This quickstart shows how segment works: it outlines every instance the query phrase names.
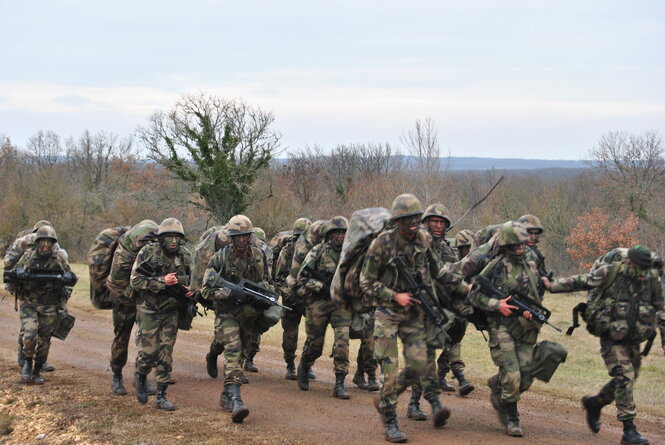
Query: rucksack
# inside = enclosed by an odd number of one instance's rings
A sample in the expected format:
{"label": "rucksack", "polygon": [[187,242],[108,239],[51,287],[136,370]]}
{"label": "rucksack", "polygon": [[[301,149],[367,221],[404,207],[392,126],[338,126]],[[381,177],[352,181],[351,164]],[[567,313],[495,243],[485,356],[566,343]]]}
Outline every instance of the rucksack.
{"label": "rucksack", "polygon": [[318,220],[313,223],[304,231],[300,235],[294,246],[294,253],[289,274],[286,279],[286,283],[294,295],[297,285],[297,277],[305,258],[311,249],[322,241],[322,233],[328,223],[328,220]]}
{"label": "rucksack", "polygon": [[346,234],[337,269],[331,284],[331,299],[339,306],[356,313],[368,313],[375,307],[363,293],[360,287],[360,274],[368,247],[375,238],[381,232],[389,225],[391,218],[391,212],[385,208],[377,207],[358,210],[353,213],[349,221],[349,227]]}
{"label": "rucksack", "polygon": [[275,269],[274,265],[277,264],[279,256],[282,250],[288,241],[294,237],[294,234],[292,230],[278,232],[270,241],[269,246],[272,250],[272,262],[273,266],[272,273],[272,279],[276,279],[275,273]]}
{"label": "rucksack", "polygon": [[217,250],[217,240],[218,236],[222,238],[226,236],[222,233],[225,227],[221,226],[213,226],[207,230],[201,235],[195,248],[192,260],[192,278],[190,284],[190,290],[196,291],[201,289],[204,274],[210,260]]}
{"label": "rucksack", "polygon": [[113,309],[113,303],[110,298],[106,280],[110,272],[114,253],[117,247],[120,237],[132,227],[128,226],[117,226],[119,227],[108,228],[103,230],[96,236],[87,253],[87,261],[89,269],[90,283],[90,297],[92,305],[97,309]]}

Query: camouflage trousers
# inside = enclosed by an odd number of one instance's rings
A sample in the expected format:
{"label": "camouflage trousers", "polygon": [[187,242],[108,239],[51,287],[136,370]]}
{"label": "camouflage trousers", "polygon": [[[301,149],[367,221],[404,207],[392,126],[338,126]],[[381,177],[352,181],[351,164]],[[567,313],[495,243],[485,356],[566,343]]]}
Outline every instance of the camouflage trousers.
{"label": "camouflage trousers", "polygon": [[424,373],[421,375],[420,380],[412,385],[412,389],[422,392],[425,398],[435,395],[439,395],[441,391],[438,381],[436,357],[436,348],[428,345],[427,348],[427,364]]}
{"label": "camouflage trousers", "polygon": [[246,352],[246,357],[253,358],[260,350],[260,346],[261,334],[255,333],[250,336],[249,341]]}
{"label": "camouflage trousers", "polygon": [[127,362],[128,352],[128,348],[132,330],[136,321],[137,315],[136,305],[127,306],[122,304],[116,303],[113,308],[112,313],[113,320],[114,338],[112,343],[110,365],[113,372],[121,372]]}
{"label": "camouflage trousers", "polygon": [[156,367],[155,380],[158,385],[167,385],[170,380],[170,374],[172,370],[172,356],[178,330],[177,326],[178,310],[160,313],[137,306],[137,322],[138,328],[136,336],[136,342],[138,350],[136,362],[136,372],[147,375],[153,367]]}
{"label": "camouflage trousers", "polygon": [[377,368],[377,362],[374,358],[374,349],[375,345],[374,336],[374,314],[372,313],[371,323],[368,324],[363,330],[357,357],[357,369],[366,372],[364,373],[375,372]]}
{"label": "camouflage trousers", "polygon": [[23,351],[26,358],[34,358],[36,362],[44,363],[47,359],[50,347],[50,342],[57,318],[57,305],[44,305],[29,303],[21,300],[20,309],[21,330],[23,331]]}
{"label": "camouflage trousers", "polygon": [[299,327],[301,320],[304,315],[304,309],[302,305],[299,304],[291,307],[294,309],[291,311],[285,311],[281,319],[281,323],[283,330],[282,345],[284,360],[288,362],[295,360],[299,333]]}
{"label": "camouflage trousers", "polygon": [[335,373],[347,374],[349,367],[349,333],[351,322],[351,312],[337,307],[330,299],[313,300],[306,308],[306,325],[307,339],[302,353],[301,364],[307,368],[311,367],[322,354],[328,323],[333,327],[334,333],[333,360]]}
{"label": "camouflage trousers", "polygon": [[439,374],[447,374],[451,369],[454,373],[459,371],[464,372],[465,368],[465,364],[461,358],[461,342],[458,342],[443,349],[440,354],[437,360],[438,370]]}
{"label": "camouflage trousers", "polygon": [[227,313],[217,312],[215,320],[215,338],[212,344],[221,346],[215,352],[223,350],[225,362],[224,371],[224,384],[241,384],[242,370],[242,366],[245,355],[244,350],[250,344],[252,337],[256,335],[255,330],[247,328],[255,323],[240,323],[238,319],[232,315]]}
{"label": "camouflage trousers", "polygon": [[[425,341],[425,326],[416,307],[401,308],[394,304],[389,306],[381,306],[376,309],[374,316],[374,337],[375,343],[374,356],[381,368],[382,376],[382,386],[380,392],[380,408],[388,411],[396,409],[398,395],[409,386],[418,382],[420,378],[425,372],[427,364],[427,349]],[[397,340],[398,336],[402,341],[405,366],[402,372],[398,374],[399,361]]]}
{"label": "camouflage trousers", "polygon": [[634,384],[637,378],[641,362],[640,348],[638,344],[617,344],[609,340],[601,339],[601,354],[612,379],[603,386],[598,395],[599,401],[604,404],[609,404],[615,401],[617,412],[617,419],[621,421],[632,419],[636,417],[636,406],[634,401],[633,390]]}
{"label": "camouflage trousers", "polygon": [[522,393],[528,390],[533,382],[533,377],[531,373],[533,366],[533,360],[534,344],[526,343],[512,337],[508,332],[505,326],[499,324],[499,328],[490,328],[489,333],[489,344],[491,357],[495,365],[499,367],[499,381],[501,392],[501,401],[505,403],[519,402]]}

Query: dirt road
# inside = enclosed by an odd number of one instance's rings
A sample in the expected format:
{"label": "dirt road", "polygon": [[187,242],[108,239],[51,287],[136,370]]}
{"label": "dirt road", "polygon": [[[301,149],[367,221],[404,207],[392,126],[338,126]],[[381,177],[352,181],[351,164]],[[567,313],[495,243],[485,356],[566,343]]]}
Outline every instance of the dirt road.
{"label": "dirt road", "polygon": [[[384,444],[382,427],[372,405],[374,395],[360,390],[349,382],[352,399],[345,401],[331,398],[333,376],[331,359],[323,356],[314,366],[319,378],[312,382],[310,392],[299,391],[294,381],[285,381],[281,349],[266,344],[254,360],[261,372],[249,375],[251,384],[243,386],[243,399],[252,412],[240,427],[249,431],[273,432],[293,443],[347,443]],[[481,444],[515,444],[521,440],[505,436],[488,401],[489,393],[486,385],[475,382],[479,387],[467,399],[448,394],[442,397],[443,403],[451,408],[452,414],[447,426],[436,431],[429,422],[414,422],[405,417],[408,394],[402,396],[399,403],[399,422],[412,443]],[[602,431],[597,436],[588,431],[579,403],[528,392],[520,404],[522,423],[525,434],[522,444],[618,444],[621,434],[620,424],[608,414],[604,414]],[[76,325],[65,343],[54,339],[49,361],[59,369],[72,368],[98,379],[100,388],[110,392],[109,348],[113,332],[108,311],[88,312],[72,309],[77,318]],[[169,395],[179,407],[194,406],[204,409],[219,410],[218,402],[222,384],[220,379],[211,380],[206,373],[204,359],[212,333],[192,331],[179,333],[175,351],[173,374],[178,383],[169,389]],[[10,357],[15,350],[18,318],[13,309],[13,299],[6,298],[0,305],[0,347],[5,357]],[[638,421],[639,431],[655,444],[665,444],[665,419],[641,415]],[[57,369],[44,389],[58,382]],[[129,365],[125,375],[128,382],[133,367]],[[135,349],[131,346],[130,363],[135,356]],[[221,415],[222,420],[230,422],[227,415]]]}

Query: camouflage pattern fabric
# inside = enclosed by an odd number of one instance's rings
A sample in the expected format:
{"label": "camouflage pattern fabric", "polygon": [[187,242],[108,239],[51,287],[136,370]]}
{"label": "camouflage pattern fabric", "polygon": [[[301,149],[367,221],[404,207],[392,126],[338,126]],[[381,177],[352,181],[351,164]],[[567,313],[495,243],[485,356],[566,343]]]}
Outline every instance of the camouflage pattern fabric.
{"label": "camouflage pattern fabric", "polygon": [[257,248],[263,252],[266,266],[266,280],[268,280],[272,277],[273,259],[273,254],[272,250],[267,243],[260,239],[255,237],[253,234],[250,239],[250,243],[257,247]]}
{"label": "camouflage pattern fabric", "polygon": [[[20,259],[25,252],[35,246],[36,233],[30,230],[19,232],[15,240],[6,252],[3,259],[4,265],[4,270],[13,270]],[[59,243],[56,242],[53,246],[52,251],[55,252],[59,250],[61,251],[60,255],[66,260],[68,261],[68,256],[65,250],[60,247]],[[15,284],[5,283],[5,289],[12,294],[16,294],[17,289]]]}
{"label": "camouflage pattern fabric", "polygon": [[294,252],[290,270],[286,280],[286,285],[293,291],[295,291],[297,284],[297,278],[303,261],[311,249],[322,241],[322,233],[329,221],[327,220],[318,220],[300,234],[294,246]]}
{"label": "camouflage pattern fabric", "polygon": [[118,241],[121,235],[128,231],[132,227],[126,226],[117,226],[119,227],[110,228],[103,230],[96,236],[87,253],[87,261],[89,268],[90,281],[91,285],[96,291],[103,292],[106,288],[106,279],[109,275],[114,251],[118,244]]}
{"label": "camouflage pattern fabric", "polygon": [[288,362],[295,360],[298,340],[299,328],[301,320],[304,315],[304,305],[290,306],[286,300],[285,304],[293,309],[292,311],[285,311],[282,317],[281,324],[283,330],[282,345],[284,360]]}
{"label": "camouflage pattern fabric", "polygon": [[[167,255],[162,248],[159,243],[151,243],[141,248],[132,267],[130,284],[139,295],[137,301],[137,320],[138,328],[136,340],[138,351],[136,362],[137,373],[148,374],[151,368],[156,367],[156,384],[161,385],[167,385],[170,380],[170,375],[172,368],[172,355],[178,329],[178,310],[179,302],[175,297],[168,295],[164,281],[164,276],[170,273],[176,273],[179,283],[188,286],[191,273],[191,256],[188,250],[181,245],[174,256]],[[144,275],[144,264],[154,270],[157,276]]]}
{"label": "camouflage pattern fabric", "polygon": [[490,354],[494,363],[499,369],[499,386],[501,394],[501,401],[505,403],[518,402],[522,393],[528,390],[533,382],[532,374],[534,345],[519,340],[512,335],[506,326],[500,325],[489,330],[489,340]]}
{"label": "camouflage pattern fabric", "polygon": [[281,324],[283,329],[282,346],[285,361],[290,362],[295,360],[297,347],[300,322],[305,313],[304,310],[304,305],[299,299],[293,298],[291,289],[285,283],[286,278],[290,272],[290,268],[294,253],[296,237],[292,236],[285,241],[279,252],[277,261],[274,266],[274,279],[276,286],[279,286],[285,305],[292,308],[292,311],[285,311],[282,317]]}
{"label": "camouflage pattern fabric", "polygon": [[636,408],[633,391],[634,385],[637,378],[641,363],[640,347],[639,344],[618,344],[608,339],[601,339],[600,343],[601,349],[601,355],[605,363],[608,372],[611,378],[601,389],[597,396],[600,402],[605,405],[615,402],[617,411],[617,420],[622,421],[632,419],[636,417]]}
{"label": "camouflage pattern fabric", "polygon": [[137,318],[137,310],[135,305],[130,306],[118,303],[116,303],[113,308],[112,316],[113,322],[114,338],[112,343],[110,364],[111,368],[114,372],[121,372],[127,362],[129,344],[132,330]]}
{"label": "camouflage pattern fabric", "polygon": [[231,298],[230,289],[221,287],[218,281],[219,277],[231,282],[236,283],[243,279],[248,279],[268,288],[272,288],[267,282],[267,267],[264,260],[264,253],[256,247],[250,245],[247,255],[241,255],[237,253],[231,244],[217,251],[212,257],[204,274],[202,291],[203,297],[214,303],[216,316],[214,337],[210,350],[218,354],[223,350],[225,360],[224,375],[224,384],[241,383],[242,363],[250,344],[252,336],[258,333],[257,322],[263,312],[249,303],[238,304]]}
{"label": "camouflage pattern fabric", "polygon": [[360,340],[360,344],[357,357],[357,369],[366,372],[366,373],[375,372],[378,366],[377,362],[374,358],[374,350],[375,346],[374,337],[374,311],[367,314],[370,317],[369,322],[364,325]]}
{"label": "camouflage pattern fabric", "polygon": [[[461,341],[460,341],[444,348],[437,359],[437,365],[440,373],[445,374],[452,370],[454,372],[465,372],[465,364],[461,357]],[[464,330],[466,330],[467,321],[464,325]]]}
{"label": "camouflage pattern fabric", "polygon": [[21,327],[23,334],[23,352],[26,358],[34,358],[36,362],[42,363],[46,362],[49,353],[51,337],[57,320],[57,305],[46,305],[31,303],[23,300],[20,305],[20,313]]}
{"label": "camouflage pattern fabric", "polygon": [[222,246],[217,241],[218,238],[222,239],[225,237],[223,233],[223,226],[214,226],[204,232],[199,239],[194,251],[192,266],[192,273],[191,290],[200,290],[202,286],[203,276],[210,260],[214,254]]}
{"label": "camouflage pattern fabric", "polygon": [[[272,278],[275,279],[277,278],[277,266],[278,260],[282,250],[286,245],[288,243],[293,241],[294,243],[297,238],[292,230],[278,232],[269,242],[269,246],[272,250],[273,266],[274,264]],[[290,264],[286,266],[286,273],[282,280],[284,280],[288,274],[290,268]],[[284,273],[284,268],[281,272]]]}

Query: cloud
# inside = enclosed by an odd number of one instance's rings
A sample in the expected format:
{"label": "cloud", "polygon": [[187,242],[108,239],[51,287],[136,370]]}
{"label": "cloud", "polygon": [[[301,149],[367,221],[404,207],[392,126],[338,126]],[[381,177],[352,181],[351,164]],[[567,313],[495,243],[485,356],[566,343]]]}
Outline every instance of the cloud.
{"label": "cloud", "polygon": [[93,102],[88,98],[83,96],[72,94],[68,94],[70,95],[57,96],[52,99],[53,102],[68,105],[75,105],[73,106],[80,105],[89,103]]}

